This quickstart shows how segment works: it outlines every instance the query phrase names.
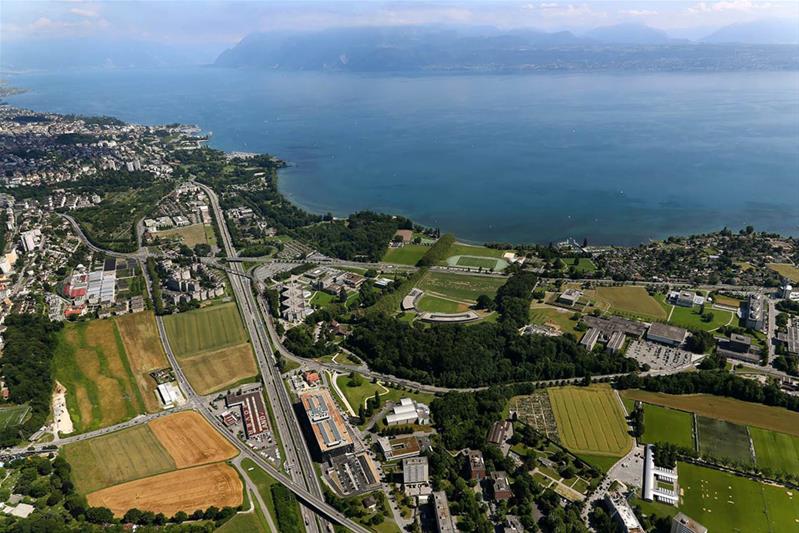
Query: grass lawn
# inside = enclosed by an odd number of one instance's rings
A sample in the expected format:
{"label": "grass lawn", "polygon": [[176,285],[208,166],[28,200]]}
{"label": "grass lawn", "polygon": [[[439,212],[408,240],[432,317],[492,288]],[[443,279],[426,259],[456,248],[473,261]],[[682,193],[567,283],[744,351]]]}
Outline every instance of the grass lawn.
{"label": "grass lawn", "polygon": [[24,420],[30,408],[26,405],[14,405],[12,406],[8,406],[0,407],[0,429],[4,429],[10,426],[16,426],[21,424]]}
{"label": "grass lawn", "polygon": [[580,257],[577,264],[578,265],[574,265],[574,258],[562,258],[562,260],[565,264],[567,270],[574,266],[577,273],[591,273],[596,272],[597,268],[594,262],[589,258]]}
{"label": "grass lawn", "polygon": [[382,259],[382,262],[405,265],[415,265],[430,248],[429,246],[408,244],[398,248],[389,247]]}
{"label": "grass lawn", "polygon": [[188,247],[192,248],[197,244],[208,244],[206,225],[199,223],[183,227],[158,232],[157,235],[163,238],[179,237],[182,242]]}
{"label": "grass lawn", "polygon": [[650,404],[644,404],[644,434],[641,441],[648,443],[668,442],[685,448],[694,449],[693,430],[693,418],[691,414],[686,412],[662,407]]}
{"label": "grass lawn", "polygon": [[78,492],[84,494],[132,480],[170,471],[176,468],[175,462],[147,424],[67,445],[63,448],[65,456],[72,467],[72,477]]}
{"label": "grass lawn", "polygon": [[144,399],[131,368],[121,336],[113,320],[95,320],[90,322],[68,323],[59,334],[59,341],[55,351],[53,366],[55,377],[67,390],[67,407],[76,432],[88,431],[112,425],[134,417],[146,411]]}
{"label": "grass lawn", "polygon": [[215,530],[215,533],[267,533],[269,530],[265,519],[262,515],[259,507],[256,502],[253,512],[246,513],[238,513],[226,522],[220,527]]}
{"label": "grass lawn", "polygon": [[391,387],[387,387],[379,384],[373,383],[364,377],[360,385],[354,387],[350,383],[351,379],[349,375],[339,375],[336,382],[350,405],[357,414],[360,405],[365,405],[366,399],[373,397],[376,390],[379,394],[383,402],[390,401],[398,401],[402,398],[408,397],[417,401],[428,404],[433,400],[434,396],[429,394],[405,391]]}
{"label": "grass lawn", "polygon": [[789,264],[783,263],[769,263],[767,266],[778,273],[782,276],[794,282],[799,282],[799,269],[795,266]]}
{"label": "grass lawn", "polygon": [[619,287],[598,287],[593,291],[586,291],[586,297],[595,300],[598,307],[609,308],[611,312],[616,312],[622,314],[660,319],[665,319],[667,316],[666,312],[658,302],[641,286],[623,286]]}
{"label": "grass lawn", "polygon": [[764,485],[754,481],[722,472],[685,463],[678,463],[679,480],[683,495],[679,509],[712,531],[757,533],[795,531],[799,522],[799,494],[781,487]]}
{"label": "grass lawn", "polygon": [[247,341],[247,335],[241,321],[236,304],[232,302],[166,316],[164,318],[165,326],[172,349],[178,357],[195,354],[199,352],[216,350],[241,343]]}
{"label": "grass lawn", "polygon": [[472,245],[455,242],[448,251],[450,256],[463,255],[485,257],[500,259],[506,251],[477,245]]}
{"label": "grass lawn", "polygon": [[776,472],[782,471],[787,473],[792,472],[799,472],[799,437],[766,430],[750,426],[749,430],[754,446],[757,465],[762,468],[768,468]]}
{"label": "grass lawn", "polygon": [[737,308],[740,307],[741,300],[727,296],[716,294],[711,297],[714,303],[720,305]]}
{"label": "grass lawn", "polygon": [[334,295],[322,291],[318,291],[311,297],[310,302],[313,306],[317,306],[321,308],[326,307],[332,303],[338,301],[338,298]]}
{"label": "grass lawn", "polygon": [[450,313],[458,313],[468,310],[468,305],[466,304],[453,301],[428,295],[424,295],[418,302],[416,307],[418,311],[423,312]]}
{"label": "grass lawn", "polygon": [[667,315],[671,312],[669,323],[673,325],[689,329],[694,329],[708,331],[712,331],[731,322],[735,316],[732,312],[716,309],[712,309],[710,305],[705,306],[705,312],[714,315],[711,321],[705,322],[700,311],[701,306],[693,306],[692,308],[677,306],[673,306],[665,301],[665,295],[658,294],[655,298],[662,306]]}
{"label": "grass lawn", "polygon": [[497,265],[497,260],[492,258],[465,256],[461,255],[458,259],[456,263],[457,266],[474,268],[480,268],[488,270],[494,270]]}
{"label": "grass lawn", "polygon": [[675,395],[645,391],[636,389],[621,391],[622,396],[628,398],[696,413],[703,416],[724,420],[743,425],[748,425],[799,436],[799,413],[782,408],[747,402],[726,397],[703,394],[681,395]]}
{"label": "grass lawn", "polygon": [[428,293],[470,302],[476,301],[479,296],[484,294],[492,298],[496,295],[497,290],[508,281],[504,278],[484,276],[467,275],[438,272],[428,272],[416,286]]}
{"label": "grass lawn", "polygon": [[608,385],[596,385],[589,387],[576,387],[572,386],[547,389],[554,413],[560,438],[564,446],[574,453],[592,455],[623,456],[632,448],[632,440],[628,433],[627,424],[621,406],[617,400],[614,392]]}
{"label": "grass lawn", "polygon": [[[247,475],[257,487],[260,494],[267,506],[269,512],[275,524],[279,523],[277,512],[273,499],[271,489],[273,485],[279,485],[279,483],[251,460],[246,458],[242,460],[241,465]],[[300,513],[299,505],[295,499],[292,499],[291,506],[294,511],[298,514]]]}
{"label": "grass lawn", "polygon": [[156,395],[156,382],[148,373],[154,370],[169,367],[157,330],[154,315],[151,311],[147,311],[114,318],[122,340],[137,384],[142,393],[143,399],[148,412],[154,412],[160,410],[160,405]]}
{"label": "grass lawn", "polygon": [[749,443],[749,437],[746,426],[731,423],[726,421],[709,418],[702,416],[697,416],[697,429],[699,440],[700,452],[713,457],[730,460],[743,464],[753,464]]}
{"label": "grass lawn", "polygon": [[615,463],[619,461],[620,456],[610,456],[586,454],[578,454],[579,458],[594,467],[603,472],[607,473]]}
{"label": "grass lawn", "polygon": [[570,318],[574,315],[573,311],[562,310],[552,307],[532,307],[530,313],[530,319],[532,323],[541,325],[548,324],[552,324],[557,326],[565,333],[571,333],[579,336],[580,333],[575,328],[579,322]]}

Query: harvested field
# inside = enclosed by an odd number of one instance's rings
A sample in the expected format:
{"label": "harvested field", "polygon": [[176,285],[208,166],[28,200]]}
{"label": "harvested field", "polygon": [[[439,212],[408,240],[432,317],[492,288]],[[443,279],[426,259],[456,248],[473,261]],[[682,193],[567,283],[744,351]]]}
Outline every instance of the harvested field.
{"label": "harvested field", "polygon": [[217,432],[200,414],[192,411],[188,411],[153,420],[149,424],[150,429],[174,460],[175,466],[181,468],[226,460],[238,454],[237,449]]}
{"label": "harvested field", "polygon": [[744,425],[748,425],[799,436],[799,413],[779,407],[773,407],[760,404],[742,401],[731,398],[706,394],[676,395],[657,393],[635,389],[620,391],[623,397],[691,412],[704,416]]}
{"label": "harvested field", "polygon": [[235,507],[241,504],[243,499],[241,478],[233,468],[225,464],[213,464],[166,473],[133,481],[91,493],[87,497],[88,503],[93,506],[106,506],[117,516],[121,516],[132,507],[172,516],[179,511],[190,513],[197,509],[205,509],[212,505],[221,508],[227,506]]}
{"label": "harvested field", "polygon": [[564,446],[574,453],[582,453],[596,455],[623,456],[632,448],[632,440],[628,433],[627,424],[620,402],[615,398],[615,393],[610,387],[602,385],[587,387],[564,387],[547,389],[557,424],[559,435]]}
{"label": "harvested field", "polygon": [[227,303],[171,315],[164,317],[164,322],[171,346],[176,356],[181,357],[191,356],[201,352],[218,350],[225,347],[237,345],[247,340],[247,335],[242,324],[237,307],[235,303]]}
{"label": "harvested field", "polygon": [[749,436],[745,426],[734,424],[726,421],[709,418],[702,416],[697,416],[697,431],[699,438],[699,450],[702,454],[743,464],[753,464]]}
{"label": "harvested field", "polygon": [[182,358],[181,367],[198,394],[206,394],[229,387],[247,378],[257,374],[257,366],[249,343],[243,343],[238,345],[224,348],[216,351],[206,352],[190,357]]}
{"label": "harvested field", "polygon": [[66,458],[72,466],[72,475],[77,491],[82,495],[132,480],[169,471],[175,469],[175,463],[166,449],[147,425],[142,425],[125,430],[68,445],[63,448]]}
{"label": "harvested field", "polygon": [[60,333],[53,363],[55,377],[67,390],[67,407],[76,431],[81,432],[97,429],[118,423],[145,412],[144,399],[138,387],[125,351],[124,344],[113,320],[94,320],[89,322],[67,324]]}
{"label": "harvested field", "polygon": [[121,316],[115,319],[121,337],[137,384],[142,393],[144,403],[148,412],[155,412],[161,408],[156,394],[156,384],[154,379],[149,376],[149,372],[169,366],[165,356],[157,330],[153,313],[148,311]]}
{"label": "harvested field", "polygon": [[641,286],[622,286],[620,287],[598,287],[593,291],[586,291],[586,297],[596,300],[597,307],[606,308],[624,314],[661,319],[668,317],[665,311],[655,299]]}

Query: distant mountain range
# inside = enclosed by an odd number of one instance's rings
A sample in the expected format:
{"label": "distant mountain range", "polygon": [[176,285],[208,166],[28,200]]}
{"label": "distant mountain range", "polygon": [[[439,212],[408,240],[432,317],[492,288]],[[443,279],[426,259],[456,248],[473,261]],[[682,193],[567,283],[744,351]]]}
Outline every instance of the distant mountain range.
{"label": "distant mountain range", "polygon": [[[665,32],[639,24],[621,24],[598,28],[579,36],[567,31],[554,33],[526,30],[499,31],[493,28],[461,28],[425,26],[340,28],[302,34],[257,33],[249,35],[217,58],[215,65],[226,67],[253,67],[292,70],[399,71],[448,70],[477,71],[528,70],[635,70],[639,71],[698,70],[766,70],[799,69],[799,36],[794,40],[783,24],[762,22],[759,26],[745,25],[730,26],[714,33],[701,42],[670,38]],[[760,44],[754,38],[763,32],[770,43]],[[772,25],[784,29],[768,32]]]}

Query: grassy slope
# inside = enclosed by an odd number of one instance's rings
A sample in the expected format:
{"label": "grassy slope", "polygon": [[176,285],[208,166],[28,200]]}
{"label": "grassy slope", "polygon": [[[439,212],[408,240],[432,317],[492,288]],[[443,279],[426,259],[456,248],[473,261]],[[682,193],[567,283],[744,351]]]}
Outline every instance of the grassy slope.
{"label": "grassy slope", "polygon": [[595,292],[595,298],[599,304],[605,304],[609,306],[611,310],[623,314],[628,314],[659,319],[664,319],[668,316],[665,311],[654,298],[652,298],[644,288],[639,286],[624,286],[620,287],[598,287]]}

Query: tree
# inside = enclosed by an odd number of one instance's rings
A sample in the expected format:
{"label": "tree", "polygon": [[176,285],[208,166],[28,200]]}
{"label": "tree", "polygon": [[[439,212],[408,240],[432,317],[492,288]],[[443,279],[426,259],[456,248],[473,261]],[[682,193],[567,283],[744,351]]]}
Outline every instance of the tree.
{"label": "tree", "polygon": [[475,307],[478,309],[492,309],[494,305],[493,300],[488,296],[482,293],[477,299]]}
{"label": "tree", "polygon": [[686,341],[686,346],[691,352],[699,354],[709,352],[711,348],[715,345],[715,340],[712,334],[706,331],[697,330],[692,332]]}
{"label": "tree", "polygon": [[591,385],[592,381],[592,377],[589,371],[588,373],[586,373],[582,380],[582,386],[587,387]]}
{"label": "tree", "polygon": [[344,303],[347,301],[348,297],[347,291],[342,287],[339,292],[338,294],[338,298],[339,302]]}

